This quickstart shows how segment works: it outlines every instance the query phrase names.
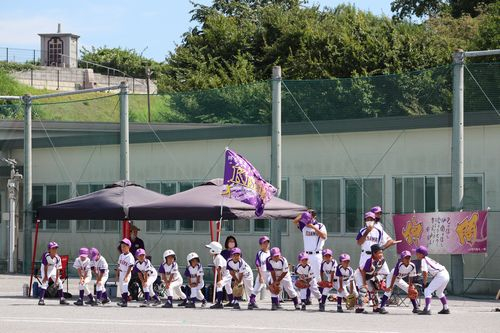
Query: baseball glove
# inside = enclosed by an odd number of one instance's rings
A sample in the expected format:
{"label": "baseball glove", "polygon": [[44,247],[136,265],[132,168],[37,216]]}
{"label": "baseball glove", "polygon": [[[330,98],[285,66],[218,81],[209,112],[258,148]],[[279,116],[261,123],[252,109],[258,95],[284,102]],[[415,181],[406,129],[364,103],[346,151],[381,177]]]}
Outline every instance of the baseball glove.
{"label": "baseball glove", "polygon": [[412,285],[408,287],[408,297],[412,300],[413,300],[417,299],[419,294],[418,293],[417,289]]}
{"label": "baseball glove", "polygon": [[356,304],[356,298],[355,294],[351,293],[346,298],[346,308],[349,310],[354,308]]}
{"label": "baseball glove", "polygon": [[299,279],[295,282],[295,286],[300,289],[310,288],[309,287],[309,283],[306,281]]}
{"label": "baseball glove", "polygon": [[268,287],[270,291],[272,294],[276,295],[280,294],[281,289],[279,284],[271,283]]}
{"label": "baseball glove", "polygon": [[322,288],[332,288],[333,286],[332,282],[326,281],[320,281],[318,284],[319,287]]}
{"label": "baseball glove", "polygon": [[233,291],[233,296],[237,298],[242,297],[244,291],[243,284],[237,284],[235,283],[232,289]]}

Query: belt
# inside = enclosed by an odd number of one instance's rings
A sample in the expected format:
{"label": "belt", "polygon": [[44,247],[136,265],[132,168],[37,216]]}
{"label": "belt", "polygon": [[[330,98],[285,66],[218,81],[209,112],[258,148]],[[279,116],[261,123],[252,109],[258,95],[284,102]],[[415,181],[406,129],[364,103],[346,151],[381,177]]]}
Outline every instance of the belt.
{"label": "belt", "polygon": [[373,252],[369,251],[362,250],[361,252],[368,254],[373,254],[371,253]]}
{"label": "belt", "polygon": [[321,251],[304,251],[308,254],[317,254],[321,253]]}

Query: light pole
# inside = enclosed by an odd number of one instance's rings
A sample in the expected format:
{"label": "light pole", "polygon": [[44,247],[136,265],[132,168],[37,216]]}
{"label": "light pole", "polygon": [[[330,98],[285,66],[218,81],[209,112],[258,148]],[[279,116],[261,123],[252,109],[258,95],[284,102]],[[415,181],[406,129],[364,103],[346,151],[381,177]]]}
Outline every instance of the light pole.
{"label": "light pole", "polygon": [[151,118],[150,101],[150,78],[152,74],[153,73],[149,67],[148,65],[146,68],[146,78],[147,96],[148,115],[148,123],[151,123]]}

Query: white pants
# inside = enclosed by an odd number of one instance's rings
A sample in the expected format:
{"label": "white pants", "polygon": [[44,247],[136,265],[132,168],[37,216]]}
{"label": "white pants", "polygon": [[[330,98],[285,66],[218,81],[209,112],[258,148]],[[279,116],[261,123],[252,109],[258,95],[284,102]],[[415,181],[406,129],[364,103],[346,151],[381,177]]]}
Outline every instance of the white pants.
{"label": "white pants", "polygon": [[169,288],[167,288],[166,293],[167,297],[172,297],[175,295],[174,294],[184,300],[186,297],[185,293],[182,291],[181,287],[183,283],[183,282],[182,278],[179,278],[171,282],[170,283]]}
{"label": "white pants", "polygon": [[156,281],[157,277],[157,273],[149,275],[148,276],[146,283],[146,286],[142,288],[144,292],[149,292],[151,296],[154,296],[155,294],[153,286],[153,283]]}
{"label": "white pants", "polygon": [[218,292],[223,291],[223,287],[225,289],[227,294],[232,294],[232,284],[231,286],[232,280],[232,276],[228,274],[224,276],[223,276],[221,280],[217,283],[217,286],[216,291]]}
{"label": "white pants", "polygon": [[128,281],[125,282],[124,280],[126,273],[127,272],[120,271],[119,274],[119,283],[120,289],[122,294],[127,293],[128,293],[128,286],[131,276],[131,272],[128,277]]}
{"label": "white pants", "polygon": [[[408,283],[401,278],[396,277],[394,285],[398,286],[401,289],[406,293],[408,293],[408,287],[409,287]],[[391,287],[390,286],[393,276],[394,270],[393,269],[387,277],[386,284],[387,287]],[[390,298],[392,294],[392,291],[387,291],[383,294],[387,297]]]}
{"label": "white pants", "polygon": [[445,296],[444,291],[450,279],[449,272],[445,269],[434,276],[434,277],[427,287],[424,291],[425,298],[430,298],[432,297],[432,293],[435,291],[438,298],[441,298]]}
{"label": "white pants", "polygon": [[[280,285],[281,288],[284,289],[290,298],[294,298],[297,297],[297,294],[294,287],[289,273],[285,276],[285,278],[281,280]],[[271,297],[277,297],[280,295],[274,294],[271,291]],[[270,280],[271,284],[273,282],[272,277]]]}
{"label": "white pants", "polygon": [[254,285],[253,284],[253,272],[251,271],[249,271],[244,273],[242,281],[244,286],[247,297],[248,299],[252,293]]}
{"label": "white pants", "polygon": [[194,287],[190,287],[190,292],[191,290],[190,297],[190,298],[194,298],[195,297],[199,300],[201,301],[205,299],[203,295],[202,290],[204,287],[204,282],[202,279],[198,285]]}
{"label": "white pants", "polygon": [[86,295],[90,294],[91,293],[89,288],[88,285],[90,282],[92,277],[90,274],[83,280],[83,284],[80,280],[78,286],[80,291],[83,290],[84,290]]}
{"label": "white pants", "polygon": [[109,275],[106,271],[106,273],[104,273],[102,277],[100,282],[96,282],[96,291],[99,292],[99,291],[104,292],[105,290],[105,285],[109,277]]}
{"label": "white pants", "polygon": [[360,254],[360,258],[358,268],[364,266],[364,265],[369,258],[371,258],[371,254],[367,254],[367,253],[362,251]]}
{"label": "white pants", "polygon": [[[54,273],[53,275],[49,275],[47,278],[47,281],[41,284],[41,288],[45,290],[48,288],[49,280],[51,278],[58,287],[58,290],[63,290],[63,284],[60,277],[59,278],[56,282],[56,274]],[[43,282],[44,274],[42,269],[42,273],[41,277]]]}
{"label": "white pants", "polygon": [[[338,280],[337,279],[334,283],[334,287],[337,291],[338,297],[347,297],[351,292],[357,297],[358,297],[358,293],[356,289],[355,283],[353,283],[353,290],[351,290],[350,283],[352,281],[343,281],[343,290],[341,291],[339,291],[340,287],[340,284]],[[323,291],[323,295],[328,295],[328,291],[326,294]]]}
{"label": "white pants", "polygon": [[254,287],[252,293],[254,295],[258,295],[267,284],[269,284],[269,273],[266,271],[262,272],[261,272],[263,279],[263,283],[260,283],[260,278],[257,272],[257,275],[255,279],[255,282]]}
{"label": "white pants", "polygon": [[318,281],[321,277],[320,269],[322,261],[323,261],[321,251],[317,255],[316,253],[312,254],[309,254],[309,262],[308,262],[311,267],[312,272],[314,273],[314,276]]}
{"label": "white pants", "polygon": [[309,289],[314,297],[318,299],[321,298],[321,294],[319,291],[317,283],[315,278],[312,278],[310,282],[309,283],[309,288],[303,288],[299,290],[301,300],[303,300],[307,298],[307,290]]}

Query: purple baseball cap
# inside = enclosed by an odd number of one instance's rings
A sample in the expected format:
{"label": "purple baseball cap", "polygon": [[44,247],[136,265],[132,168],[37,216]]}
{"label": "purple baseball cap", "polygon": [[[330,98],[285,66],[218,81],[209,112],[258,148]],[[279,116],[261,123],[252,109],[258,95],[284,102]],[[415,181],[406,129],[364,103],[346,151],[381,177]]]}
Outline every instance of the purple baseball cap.
{"label": "purple baseball cap", "polygon": [[374,220],[376,219],[376,215],[373,212],[369,211],[371,212],[366,212],[364,215],[364,219],[367,220],[365,219],[372,218]]}
{"label": "purple baseball cap", "polygon": [[240,248],[236,247],[232,249],[230,253],[231,255],[232,256],[236,254],[242,255],[240,254],[242,253]]}
{"label": "purple baseball cap", "polygon": [[333,251],[330,249],[325,249],[322,251],[322,255],[324,256],[328,255],[333,256]]}
{"label": "purple baseball cap", "polygon": [[371,208],[370,211],[375,214],[380,213],[382,213],[382,208],[379,206],[375,206]]}
{"label": "purple baseball cap", "polygon": [[135,252],[135,256],[138,257],[141,255],[145,255],[146,253],[147,252],[143,249],[139,249]]}
{"label": "purple baseball cap", "polygon": [[407,250],[403,251],[402,251],[400,255],[401,260],[402,259],[406,257],[411,257],[411,252]]}
{"label": "purple baseball cap", "polygon": [[301,222],[305,224],[309,224],[313,219],[312,214],[309,212],[305,212],[301,214],[300,222]]}
{"label": "purple baseball cap", "polygon": [[339,256],[339,261],[341,262],[345,261],[349,261],[351,260],[349,254],[344,253]]}
{"label": "purple baseball cap", "polygon": [[90,251],[90,257],[93,261],[98,255],[99,257],[100,253],[98,249],[96,248],[91,248]]}
{"label": "purple baseball cap", "polygon": [[298,260],[301,261],[305,259],[309,259],[309,257],[307,253],[305,252],[300,252],[298,256]]}
{"label": "purple baseball cap", "polygon": [[263,236],[259,238],[259,244],[262,244],[267,241],[270,242],[270,240],[268,236]]}
{"label": "purple baseball cap", "polygon": [[281,256],[281,253],[280,248],[276,247],[272,247],[274,248],[271,248],[270,253],[272,257],[277,256]]}
{"label": "purple baseball cap", "polygon": [[55,248],[58,248],[59,246],[56,242],[52,241],[50,243],[49,241],[47,248],[48,246],[48,250]]}
{"label": "purple baseball cap", "polygon": [[81,249],[80,247],[79,254],[80,256],[84,257],[88,257],[89,253],[89,249],[84,247],[82,247]]}
{"label": "purple baseball cap", "polygon": [[419,253],[425,256],[429,255],[428,254],[428,249],[424,246],[420,246],[416,249],[416,253]]}
{"label": "purple baseball cap", "polygon": [[131,241],[129,239],[125,238],[121,240],[120,243],[125,244],[130,247],[131,247]]}

